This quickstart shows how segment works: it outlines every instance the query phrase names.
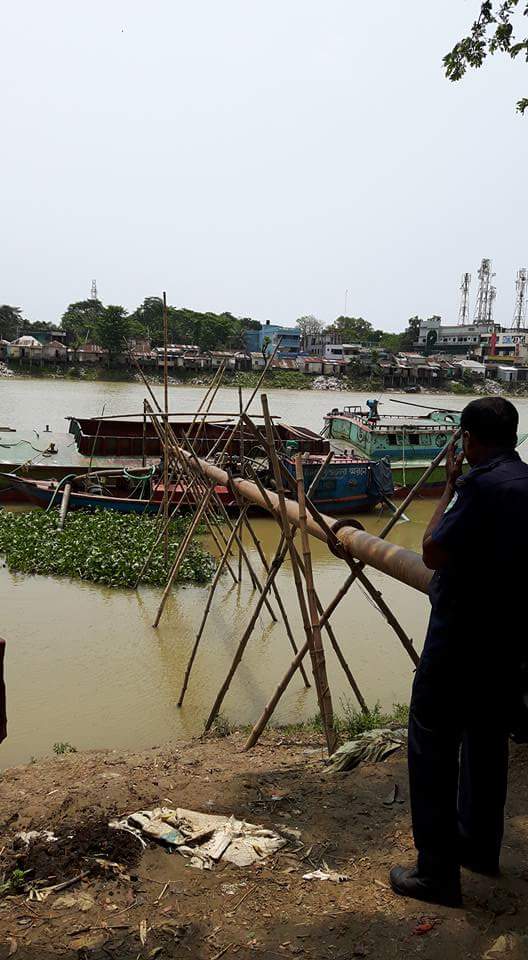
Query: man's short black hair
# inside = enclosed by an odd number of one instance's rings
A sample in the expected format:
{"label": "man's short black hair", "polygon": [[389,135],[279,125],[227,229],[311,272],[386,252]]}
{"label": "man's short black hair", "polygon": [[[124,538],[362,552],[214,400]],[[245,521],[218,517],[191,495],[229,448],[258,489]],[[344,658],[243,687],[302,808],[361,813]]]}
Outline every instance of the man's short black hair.
{"label": "man's short black hair", "polygon": [[461,424],[462,430],[466,430],[482,444],[489,447],[514,449],[517,443],[518,413],[515,407],[510,401],[500,397],[488,397],[472,401],[463,409],[461,417]]}

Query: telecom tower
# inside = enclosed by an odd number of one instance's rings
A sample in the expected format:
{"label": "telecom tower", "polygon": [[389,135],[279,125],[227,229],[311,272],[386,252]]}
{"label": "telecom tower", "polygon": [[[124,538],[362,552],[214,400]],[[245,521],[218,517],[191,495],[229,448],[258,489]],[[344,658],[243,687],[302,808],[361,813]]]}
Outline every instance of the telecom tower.
{"label": "telecom tower", "polygon": [[517,273],[516,286],[516,297],[513,321],[513,327],[519,329],[525,327],[526,315],[527,298],[528,276],[528,272],[527,268],[520,268]]}
{"label": "telecom tower", "polygon": [[96,281],[94,278],[91,283],[91,287],[90,298],[92,300],[98,300],[98,294]]}
{"label": "telecom tower", "polygon": [[492,286],[492,280],[495,275],[492,271],[492,264],[490,259],[483,258],[478,273],[479,283],[478,287],[474,318],[475,324],[480,325],[488,324],[492,322],[493,310],[493,306],[496,294],[496,288]]}
{"label": "telecom tower", "polygon": [[458,319],[459,325],[465,325],[469,324],[469,296],[471,280],[471,273],[463,273],[460,287],[461,297]]}

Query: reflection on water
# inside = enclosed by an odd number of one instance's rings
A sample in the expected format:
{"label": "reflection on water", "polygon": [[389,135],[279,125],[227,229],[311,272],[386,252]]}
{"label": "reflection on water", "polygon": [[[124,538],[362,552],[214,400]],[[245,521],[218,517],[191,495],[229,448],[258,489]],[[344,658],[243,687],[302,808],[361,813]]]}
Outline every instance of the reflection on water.
{"label": "reflection on water", "polygon": [[[55,741],[67,741],[80,748],[100,747],[139,748],[199,733],[257,599],[246,578],[240,587],[227,576],[222,577],[199,650],[183,709],[176,706],[185,665],[206,603],[208,587],[183,587],[173,592],[158,630],[151,628],[161,592],[149,588],[124,592],[89,584],[49,578],[12,575],[0,568],[1,630],[8,643],[7,670],[9,737],[0,748],[1,766],[50,752]],[[408,699],[413,667],[394,633],[356,583],[331,619],[334,629],[368,703],[388,705]],[[0,419],[4,424],[26,428],[50,423],[59,430],[64,414],[97,415],[105,397],[112,412],[134,412],[144,394],[140,385],[0,380]],[[291,651],[282,623],[273,624],[265,611],[261,616],[225,702],[223,712],[231,721],[248,722],[257,717],[290,661]],[[335,404],[365,400],[350,394],[324,394],[269,390],[272,412],[318,429],[324,412]],[[369,575],[420,649],[428,612],[427,598],[372,570]],[[318,541],[311,540],[317,589],[326,606],[346,577],[347,568]],[[391,533],[391,540],[417,550],[435,502],[424,498],[409,510],[410,522],[400,522]],[[314,689],[305,690],[298,673],[282,699],[276,718],[287,722],[316,713]],[[299,646],[304,637],[289,563],[285,563],[277,580]],[[342,699],[351,699],[351,692],[328,644],[328,668],[336,709]],[[253,522],[269,559],[279,539],[275,523],[260,517]],[[194,410],[200,394],[196,389],[171,389],[172,408]],[[360,516],[368,531],[380,532],[388,513]],[[225,389],[216,409],[227,411],[235,407],[235,393]],[[255,549],[247,548],[255,568],[261,569]],[[448,397],[446,405],[462,407],[462,398]]]}

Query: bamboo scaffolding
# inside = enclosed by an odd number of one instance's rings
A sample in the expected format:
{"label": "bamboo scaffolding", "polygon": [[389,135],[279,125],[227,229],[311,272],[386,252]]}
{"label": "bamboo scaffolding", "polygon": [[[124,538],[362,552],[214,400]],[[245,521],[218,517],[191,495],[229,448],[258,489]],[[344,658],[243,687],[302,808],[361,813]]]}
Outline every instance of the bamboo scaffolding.
{"label": "bamboo scaffolding", "polygon": [[[308,650],[308,643],[305,643],[290,665],[264,709],[259,719],[253,728],[244,746],[244,751],[252,748],[265,728],[277,705]],[[454,436],[432,462],[397,510],[384,527],[380,535],[380,539],[384,539],[415,497],[433,471],[443,460],[451,443],[459,440],[460,430]],[[352,568],[347,579],[326,609],[320,620],[321,625],[327,622],[355,580],[362,571],[363,564],[352,561],[350,557],[345,557]],[[367,581],[368,586],[377,594],[375,600],[386,617],[393,615],[389,609],[385,612],[382,607],[383,601],[380,593]],[[408,651],[415,664],[420,660],[412,645]],[[399,625],[396,620],[396,624],[391,623],[395,630]],[[362,584],[366,586],[365,577]]]}
{"label": "bamboo scaffolding", "polygon": [[[253,631],[263,604],[263,597],[260,596],[249,622],[236,650],[227,675],[214,702],[204,728],[205,732],[209,730],[221,707]],[[270,570],[264,588],[265,593],[272,586],[288,552],[288,545],[282,528],[280,540],[270,565]],[[263,499],[261,505],[268,509],[274,518],[278,521],[277,511],[271,506],[271,502],[267,497],[269,491],[265,491],[266,495]],[[295,659],[296,665],[295,670],[302,666],[302,659],[309,647],[308,639],[302,649],[303,653],[299,660],[300,650]],[[310,492],[320,477],[323,467],[321,467],[310,488]],[[255,477],[255,486],[261,482]],[[237,485],[233,479],[233,488]]]}
{"label": "bamboo scaffolding", "polygon": [[[285,493],[280,466],[274,442],[272,421],[269,416],[269,409],[266,395],[262,395],[261,400],[265,421],[266,438],[279,502],[279,512],[282,530],[288,549],[303,625],[308,643],[319,707],[325,728],[325,734],[329,751],[332,752],[334,746],[333,715],[331,697],[326,678],[326,672],[318,624],[317,611],[314,603],[312,613],[313,585],[307,578],[308,606],[304,594],[301,575],[285,504]],[[307,535],[306,514],[298,504],[299,526],[302,534]],[[318,631],[318,636],[314,637],[314,629]]]}
{"label": "bamboo scaffolding", "polygon": [[[182,449],[176,442],[169,437],[169,449],[181,464],[183,473],[182,484],[182,502],[186,496],[188,503],[197,506],[209,485],[204,483],[201,467],[199,465],[199,473],[191,472],[190,465],[193,461],[186,460],[182,455]],[[213,538],[221,556],[224,550],[226,541],[221,528],[217,525],[218,535],[208,511],[204,516],[204,521],[210,533]],[[157,415],[148,404],[147,411],[157,433],[161,437],[161,430],[157,421]],[[228,562],[226,565],[235,583],[238,582],[236,575],[231,566]],[[183,491],[184,478],[189,476],[191,473],[191,480]],[[218,534],[224,538],[224,547],[220,543]],[[212,497],[214,494],[214,482],[210,486]],[[199,491],[192,489],[196,485],[201,487]]]}
{"label": "bamboo scaffolding", "polygon": [[[164,520],[163,529],[159,533],[145,560],[142,568],[137,578],[135,585],[136,590],[151,561],[153,554],[167,531],[170,523],[170,517]],[[204,397],[200,403],[199,410],[208,401],[208,408],[213,402],[220,384],[221,378],[225,365],[223,364],[218,373],[218,381],[210,385]],[[183,481],[184,470],[187,474],[187,466],[184,462],[183,468],[180,471],[180,475],[176,479],[173,490],[170,497],[170,505],[173,502],[178,483]],[[159,411],[161,411],[153,393],[141,370],[140,372],[146,385],[150,392],[152,398],[157,406]],[[148,405],[146,399],[144,402],[144,414],[146,419],[148,409]],[[195,422],[194,419],[188,429],[187,434],[191,429]],[[212,395],[209,401],[208,398],[212,390]],[[153,497],[152,492],[149,502],[150,503]],[[183,485],[182,487],[182,499],[183,497]],[[233,575],[232,569],[230,569],[231,575]]]}
{"label": "bamboo scaffolding", "polygon": [[[253,569],[251,562],[245,550],[238,537],[236,528],[234,531],[234,538],[238,544],[247,567],[254,587],[259,593],[263,593],[263,588],[259,578]],[[209,491],[207,497],[216,497],[217,503],[223,517],[231,530],[233,530],[233,526],[222,502],[216,495],[213,484]],[[224,562],[229,570],[230,566],[227,557],[230,547],[220,527],[217,529],[224,540],[224,550],[221,550],[221,556],[225,558]],[[187,441],[192,459],[193,466],[202,474],[201,464],[193,450],[192,446],[188,440]],[[265,594],[264,595],[264,602],[272,619],[276,622],[277,618]],[[164,593],[154,627],[158,624],[166,602],[166,597]],[[179,454],[179,446],[174,442],[170,442],[170,449],[175,452],[177,457]],[[151,417],[156,429],[156,417],[152,408],[148,407],[148,412]],[[204,519],[214,536],[214,531],[208,520],[206,513]],[[174,579],[172,571],[169,580],[171,585]],[[236,577],[231,570],[234,581],[236,582]],[[191,542],[185,541],[189,546]]]}

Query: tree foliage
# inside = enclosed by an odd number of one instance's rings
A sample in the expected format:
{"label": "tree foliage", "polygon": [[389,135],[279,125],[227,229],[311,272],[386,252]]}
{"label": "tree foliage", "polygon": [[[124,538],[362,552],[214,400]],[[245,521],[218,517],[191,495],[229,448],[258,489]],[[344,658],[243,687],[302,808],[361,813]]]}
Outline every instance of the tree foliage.
{"label": "tree foliage", "polygon": [[334,335],[343,343],[365,342],[373,339],[374,330],[370,322],[361,317],[351,317],[339,316],[332,325],[328,327],[326,332]]}
{"label": "tree foliage", "polygon": [[62,329],[69,333],[72,337],[75,344],[79,345],[86,342],[94,340],[98,321],[100,317],[104,314],[105,308],[100,300],[93,299],[70,303],[62,317],[61,322]]}
{"label": "tree foliage", "polygon": [[5,304],[0,306],[0,339],[11,341],[17,337],[18,331],[24,322],[22,318],[22,312],[21,308]]}
{"label": "tree foliage", "polygon": [[110,358],[125,351],[130,334],[130,318],[125,310],[122,306],[114,305],[108,305],[102,312],[98,318],[95,328],[95,333],[96,341],[100,346],[109,351]]}
{"label": "tree foliage", "polygon": [[[467,36],[463,37],[443,59],[447,77],[453,81],[458,81],[464,76],[468,68],[480,68],[488,56],[497,53],[502,53],[514,59],[520,55],[528,62],[528,36],[520,36],[517,29],[524,33],[522,17],[528,17],[528,2],[524,0],[484,0],[480,5],[480,11]],[[518,101],[517,110],[523,115],[528,107],[528,97]],[[524,20],[525,28],[528,24]]]}
{"label": "tree foliage", "polygon": [[313,343],[313,339],[321,335],[324,330],[324,324],[318,318],[313,315],[307,315],[298,318],[296,322],[300,335],[301,349],[307,351]]}
{"label": "tree foliage", "polygon": [[419,335],[419,330],[422,320],[417,316],[409,318],[406,330],[401,336],[400,345],[400,350],[407,351],[413,351]]}

